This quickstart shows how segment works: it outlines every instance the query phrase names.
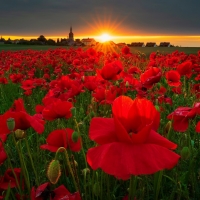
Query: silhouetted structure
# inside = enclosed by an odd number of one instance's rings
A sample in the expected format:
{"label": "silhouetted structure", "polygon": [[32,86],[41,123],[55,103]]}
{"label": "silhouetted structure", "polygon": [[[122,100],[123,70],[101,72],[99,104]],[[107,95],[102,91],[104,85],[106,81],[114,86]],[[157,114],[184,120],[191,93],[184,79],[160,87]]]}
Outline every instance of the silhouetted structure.
{"label": "silhouetted structure", "polygon": [[160,47],[170,47],[170,42],[161,42],[159,46]]}
{"label": "silhouetted structure", "polygon": [[157,46],[156,43],[152,42],[148,42],[147,44],[146,42],[146,47],[156,47]]}
{"label": "silhouetted structure", "polygon": [[86,46],[92,46],[96,44],[96,41],[92,38],[85,38],[80,41]]}
{"label": "silhouetted structure", "polygon": [[134,42],[130,44],[130,47],[145,47],[145,44],[142,42]]}

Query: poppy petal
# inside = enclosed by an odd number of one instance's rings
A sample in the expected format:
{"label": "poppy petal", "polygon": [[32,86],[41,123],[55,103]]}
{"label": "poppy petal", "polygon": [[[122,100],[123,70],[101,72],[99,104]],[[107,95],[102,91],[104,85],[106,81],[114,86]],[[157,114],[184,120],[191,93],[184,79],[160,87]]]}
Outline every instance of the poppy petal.
{"label": "poppy petal", "polygon": [[146,143],[155,144],[165,147],[169,149],[172,149],[173,150],[177,148],[177,144],[174,143],[165,138],[158,133],[153,130],[151,130],[151,131],[146,142]]}
{"label": "poppy petal", "polygon": [[106,173],[107,173],[121,179],[126,180],[132,175],[152,174],[160,170],[173,168],[177,163],[180,157],[179,155],[168,149],[164,147],[154,144],[149,144],[129,145],[122,143],[115,142],[108,144],[103,145],[93,148],[89,149],[87,155],[87,161],[93,170],[100,168]]}
{"label": "poppy petal", "polygon": [[116,135],[115,132],[115,127],[114,120],[111,118],[103,118],[97,117],[92,119],[90,124],[89,135],[90,139],[95,141],[96,143],[100,144],[104,144],[112,142],[117,141]]}

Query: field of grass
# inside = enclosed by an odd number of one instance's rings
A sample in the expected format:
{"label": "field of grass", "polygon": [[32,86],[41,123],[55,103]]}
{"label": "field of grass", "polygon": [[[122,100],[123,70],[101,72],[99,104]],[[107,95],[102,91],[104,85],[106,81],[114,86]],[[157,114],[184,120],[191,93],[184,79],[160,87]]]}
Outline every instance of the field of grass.
{"label": "field of grass", "polygon": [[[132,53],[137,53],[138,51],[142,53],[146,54],[146,56],[149,56],[151,52],[155,52],[159,51],[161,53],[171,53],[177,50],[177,51],[186,53],[187,54],[197,54],[198,51],[200,51],[200,47],[163,47],[132,47],[130,48]],[[31,49],[34,50],[44,50],[60,48],[60,46],[53,46],[35,45],[18,45],[13,44],[9,45],[0,45],[0,51],[4,50],[5,51],[14,51]],[[67,46],[62,46],[61,48],[69,49],[69,47]]]}
{"label": "field of grass", "polygon": [[130,48],[132,53],[134,53],[138,51],[139,51],[147,55],[147,56],[150,55],[151,52],[154,52],[159,51],[161,53],[171,53],[175,51],[183,52],[187,54],[197,54],[198,51],[200,51],[200,47],[132,47]]}

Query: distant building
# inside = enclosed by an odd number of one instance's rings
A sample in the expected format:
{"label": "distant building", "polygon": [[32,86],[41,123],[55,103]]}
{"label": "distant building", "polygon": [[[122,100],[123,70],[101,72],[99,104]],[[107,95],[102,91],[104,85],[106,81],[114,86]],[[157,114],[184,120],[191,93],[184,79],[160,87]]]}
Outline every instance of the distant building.
{"label": "distant building", "polygon": [[157,47],[156,43],[152,42],[148,42],[147,44],[146,42],[146,47]]}
{"label": "distant building", "polygon": [[86,46],[91,46],[96,45],[96,41],[92,38],[85,38],[80,41]]}
{"label": "distant building", "polygon": [[170,47],[170,45],[171,47],[170,42],[161,42],[159,46],[160,47]]}
{"label": "distant building", "polygon": [[130,47],[145,47],[145,44],[142,42],[134,42],[130,44]]}
{"label": "distant building", "polygon": [[72,25],[70,28],[69,37],[67,42],[69,46],[75,45],[74,44],[74,35],[72,31]]}

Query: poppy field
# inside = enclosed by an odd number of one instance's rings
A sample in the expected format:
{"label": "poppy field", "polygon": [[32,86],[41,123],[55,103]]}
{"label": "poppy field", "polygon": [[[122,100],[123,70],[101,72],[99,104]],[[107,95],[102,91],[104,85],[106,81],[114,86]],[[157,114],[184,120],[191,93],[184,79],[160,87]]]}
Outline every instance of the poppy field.
{"label": "poppy field", "polygon": [[200,81],[200,51],[196,54],[187,54],[177,51],[170,53],[152,52],[149,57],[140,52],[132,53],[129,47],[125,46],[118,51],[110,51],[104,52],[99,49],[91,48],[87,49],[77,48],[64,49],[60,48],[42,51],[33,50],[5,51],[0,51],[0,185],[0,199],[61,200],[165,200],[200,199]]}

